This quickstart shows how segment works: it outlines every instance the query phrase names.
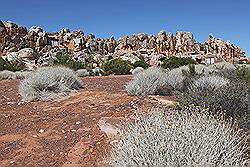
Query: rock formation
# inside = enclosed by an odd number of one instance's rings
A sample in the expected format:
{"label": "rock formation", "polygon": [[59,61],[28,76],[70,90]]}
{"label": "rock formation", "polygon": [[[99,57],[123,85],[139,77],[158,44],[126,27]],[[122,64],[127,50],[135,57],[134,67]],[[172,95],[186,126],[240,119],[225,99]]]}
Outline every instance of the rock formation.
{"label": "rock formation", "polygon": [[97,38],[92,34],[86,35],[80,30],[72,32],[69,29],[65,28],[58,32],[45,32],[41,27],[33,26],[28,30],[24,27],[9,21],[5,22],[0,22],[0,55],[10,60],[18,58],[32,64],[31,62],[45,65],[50,63],[58,52],[62,51],[72,54],[76,60],[87,62],[91,62],[97,66],[101,65],[103,61],[107,60],[110,57],[118,57],[133,62],[137,60],[139,56],[144,56],[147,61],[155,65],[159,64],[160,59],[164,57],[179,56],[187,56],[204,59],[207,54],[213,54],[217,61],[225,60],[228,61],[236,61],[245,54],[239,47],[229,42],[214,37],[210,34],[208,40],[203,45],[195,40],[191,32],[177,32],[175,35],[161,30],[156,36],[152,35],[148,35],[145,33],[140,33],[136,35],[126,36],[117,40],[113,37],[106,39]]}

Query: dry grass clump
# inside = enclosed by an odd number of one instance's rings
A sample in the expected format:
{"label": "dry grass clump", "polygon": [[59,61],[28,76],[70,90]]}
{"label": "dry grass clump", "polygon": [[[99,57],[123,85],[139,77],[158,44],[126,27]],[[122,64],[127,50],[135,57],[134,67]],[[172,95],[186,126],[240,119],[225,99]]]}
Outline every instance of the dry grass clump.
{"label": "dry grass clump", "polygon": [[118,143],[113,145],[114,147],[110,157],[107,159],[110,165],[119,167],[128,166],[211,166],[226,166],[231,165],[235,166],[244,165],[246,158],[246,137],[242,134],[240,130],[234,129],[234,125],[230,122],[226,123],[221,121],[215,117],[208,114],[206,108],[197,108],[189,106],[181,110],[175,110],[171,109],[165,111],[161,110],[157,110],[150,114],[145,116],[141,116],[132,124],[127,125],[121,134],[121,138]]}
{"label": "dry grass clump", "polygon": [[12,79],[16,79],[16,76],[14,72],[6,70],[2,71],[0,71],[0,80]]}
{"label": "dry grass clump", "polygon": [[16,75],[16,79],[24,79],[28,77],[32,72],[30,71],[16,71],[15,74]]}
{"label": "dry grass clump", "polygon": [[132,75],[135,75],[145,70],[144,69],[143,67],[136,67],[136,68],[132,70]]}
{"label": "dry grass clump", "polygon": [[226,117],[238,118],[243,119],[247,115],[248,101],[248,89],[246,85],[240,80],[230,80],[224,77],[213,75],[209,76],[204,76],[197,79],[192,82],[194,83],[190,85],[189,89],[178,97],[181,106],[186,106],[192,104],[198,106],[203,105],[207,107],[211,111],[215,114],[219,111],[224,113]]}
{"label": "dry grass clump", "polygon": [[25,78],[21,83],[19,87],[19,93],[21,94],[23,101],[44,100],[48,100],[55,99],[55,98],[69,94],[69,93],[78,89],[81,87],[81,82],[77,77],[74,71],[68,68],[64,67],[44,67],[38,69],[30,74],[29,77]]}
{"label": "dry grass clump", "polygon": [[203,90],[204,89],[208,89],[210,91],[216,90],[223,87],[224,86],[225,86],[230,83],[230,80],[226,78],[216,75],[209,75],[205,76],[202,76],[199,78],[195,80],[194,81],[192,86],[196,88],[197,89]]}
{"label": "dry grass clump", "polygon": [[127,84],[126,89],[129,95],[136,95],[136,96],[140,95],[144,96],[149,95],[170,95],[171,93],[171,89],[167,82],[166,81],[166,73],[160,68],[151,67],[146,70],[143,71],[134,76],[134,79]]}
{"label": "dry grass clump", "polygon": [[80,69],[76,71],[77,76],[80,77],[90,76],[90,73],[86,70],[88,69]]}

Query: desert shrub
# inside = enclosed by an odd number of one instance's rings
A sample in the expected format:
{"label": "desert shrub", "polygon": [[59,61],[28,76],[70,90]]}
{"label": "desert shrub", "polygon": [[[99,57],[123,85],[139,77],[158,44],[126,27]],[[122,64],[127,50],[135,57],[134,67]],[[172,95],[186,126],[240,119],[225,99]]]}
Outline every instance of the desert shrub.
{"label": "desert shrub", "polygon": [[167,68],[171,69],[176,68],[190,64],[196,64],[196,61],[191,58],[181,58],[173,56],[174,57],[171,57],[167,59],[167,58],[163,60],[162,68]]}
{"label": "desert shrub", "polygon": [[90,74],[87,69],[80,69],[76,71],[76,73],[78,77],[83,77],[91,75]]}
{"label": "desert shrub", "polygon": [[217,71],[213,68],[209,68],[208,66],[200,64],[196,64],[198,65],[195,65],[195,70],[196,74],[201,75],[201,74],[205,75],[212,74]]}
{"label": "desert shrub", "polygon": [[78,89],[81,87],[81,83],[78,79],[73,70],[63,67],[44,67],[38,69],[30,74],[29,77],[25,78],[21,83],[19,89],[19,93],[21,94],[23,101],[44,100],[50,100],[60,96],[66,95],[73,91]]}
{"label": "desert shrub", "polygon": [[16,76],[14,72],[6,70],[2,71],[0,71],[0,80],[12,79],[16,79]]}
{"label": "desert shrub", "polygon": [[143,67],[141,68],[147,69],[150,65],[146,63],[145,59],[142,55],[140,58],[141,59],[132,64],[134,68],[139,67]]}
{"label": "desert shrub", "polygon": [[190,105],[190,104],[198,106],[200,105],[204,105],[215,114],[218,114],[217,111],[223,111],[226,117],[241,118],[245,117],[247,110],[247,101],[248,103],[247,94],[247,88],[245,84],[240,81],[233,81],[217,76],[212,76],[208,77],[202,77],[197,80],[192,84],[190,88],[179,97],[179,101],[182,106]]}
{"label": "desert shrub", "polygon": [[144,96],[149,95],[170,95],[171,93],[171,87],[167,84],[166,79],[166,74],[163,70],[163,69],[152,67],[145,70],[134,76],[133,80],[128,83],[126,87],[126,88],[128,95],[136,95],[136,96],[140,95]]}
{"label": "desert shrub", "polygon": [[104,68],[103,66],[105,73],[109,75],[109,74],[124,75],[129,74],[131,69],[132,69],[132,67],[128,61],[123,60],[119,58],[117,59],[113,59],[104,63]]}
{"label": "desert shrub", "polygon": [[237,66],[235,72],[236,70],[236,74],[238,77],[246,82],[249,88],[250,88],[250,70],[249,66],[243,65],[239,65],[241,66]]}
{"label": "desert shrub", "polygon": [[56,55],[56,58],[53,63],[56,65],[60,65],[73,69],[73,70],[84,69],[86,68],[86,64],[79,61],[74,60],[69,54],[60,52]]}
{"label": "desert shrub", "polygon": [[31,73],[31,71],[17,71],[15,72],[16,78],[17,79],[24,79],[28,77]]}
{"label": "desert shrub", "polygon": [[5,61],[1,56],[0,58],[0,71],[1,71],[5,70],[4,65],[5,65]]}
{"label": "desert shrub", "polygon": [[216,73],[218,75],[220,75],[224,77],[232,79],[236,79],[237,77],[236,73],[235,72],[236,68],[233,64],[225,62],[219,62],[221,63],[216,63],[212,65],[208,66],[212,71],[213,69],[215,74]]}
{"label": "desert shrub", "polygon": [[218,62],[220,63],[216,63],[210,66],[212,66],[212,67],[219,70],[223,70],[228,71],[226,70],[233,71],[237,68],[234,66],[235,65],[230,63],[224,62]]}
{"label": "desert shrub", "polygon": [[223,122],[215,117],[208,114],[205,108],[187,107],[181,110],[165,110],[167,111],[157,110],[150,114],[143,116],[139,116],[135,122],[126,126],[121,131],[121,138],[117,143],[113,145],[113,149],[110,156],[107,160],[111,166],[192,166],[213,166],[244,165],[246,158],[247,160],[246,151],[246,137],[240,131],[232,126],[236,126],[230,122]]}
{"label": "desert shrub", "polygon": [[0,71],[6,70],[15,72],[16,71],[24,70],[26,68],[25,64],[21,61],[17,60],[13,61],[4,60],[4,59],[0,57]]}
{"label": "desert shrub", "polygon": [[186,77],[183,72],[184,71],[188,71],[189,73],[189,70],[188,66],[181,66],[183,67],[176,68],[169,71],[168,71],[166,76],[168,84],[176,90],[182,92],[186,90],[187,88],[186,89],[185,84],[184,82],[186,78]]}
{"label": "desert shrub", "polygon": [[132,74],[135,75],[145,70],[144,69],[143,67],[136,67],[136,68],[132,70]]}
{"label": "desert shrub", "polygon": [[187,86],[192,78],[189,75],[189,67],[188,66],[184,66],[170,70],[163,69],[154,67],[151,67],[135,75],[132,81],[127,84],[126,89],[129,95],[144,95],[142,96],[149,95],[171,95],[174,93],[183,92],[187,90]]}
{"label": "desert shrub", "polygon": [[216,75],[211,75],[209,76],[203,76],[194,81],[192,86],[196,88],[195,89],[205,90],[210,91],[215,91],[220,88],[223,88],[223,86],[227,86],[229,84],[230,80],[226,78]]}

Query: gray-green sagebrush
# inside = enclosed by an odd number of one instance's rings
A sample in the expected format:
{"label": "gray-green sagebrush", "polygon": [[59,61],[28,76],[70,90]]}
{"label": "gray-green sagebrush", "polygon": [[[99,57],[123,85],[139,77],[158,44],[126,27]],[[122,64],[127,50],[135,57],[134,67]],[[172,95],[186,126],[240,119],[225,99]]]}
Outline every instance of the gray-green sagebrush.
{"label": "gray-green sagebrush", "polygon": [[121,132],[121,138],[117,143],[113,145],[113,149],[109,158],[107,158],[110,165],[118,167],[133,166],[193,166],[197,165],[202,166],[244,165],[247,159],[246,152],[247,148],[246,143],[246,137],[240,130],[234,129],[235,125],[230,122],[224,122],[213,116],[208,114],[206,108],[194,106],[190,106],[179,110],[170,109],[166,110],[158,109],[144,116],[139,116],[133,123],[126,125],[124,129]]}
{"label": "gray-green sagebrush", "polygon": [[21,82],[19,87],[19,91],[22,97],[23,101],[44,100],[49,100],[54,99],[58,97],[66,95],[75,90],[79,89],[82,85],[81,81],[78,79],[74,71],[68,68],[64,67],[43,67],[38,69],[33,72],[26,78]]}

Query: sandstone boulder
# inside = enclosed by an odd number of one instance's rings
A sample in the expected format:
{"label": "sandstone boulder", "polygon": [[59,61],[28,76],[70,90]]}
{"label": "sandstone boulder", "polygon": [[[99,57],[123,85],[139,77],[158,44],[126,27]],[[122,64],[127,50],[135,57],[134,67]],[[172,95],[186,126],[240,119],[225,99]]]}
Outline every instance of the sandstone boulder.
{"label": "sandstone boulder", "polygon": [[25,48],[18,51],[18,57],[22,59],[30,60],[34,59],[35,55],[34,54],[34,50],[31,48]]}
{"label": "sandstone boulder", "polygon": [[36,34],[44,32],[43,31],[43,29],[39,27],[35,26],[32,26],[29,30],[28,32],[30,33],[31,32],[35,32]]}

